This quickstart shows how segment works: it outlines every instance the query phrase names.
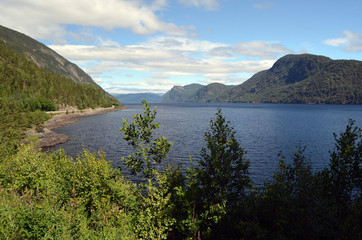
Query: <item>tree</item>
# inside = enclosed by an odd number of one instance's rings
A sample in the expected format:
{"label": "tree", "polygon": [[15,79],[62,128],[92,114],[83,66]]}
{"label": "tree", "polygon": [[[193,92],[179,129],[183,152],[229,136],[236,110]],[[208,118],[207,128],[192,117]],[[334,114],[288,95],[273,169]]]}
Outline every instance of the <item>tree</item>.
{"label": "tree", "polygon": [[279,162],[279,167],[273,176],[273,180],[266,183],[258,194],[255,212],[259,226],[263,229],[263,234],[266,239],[361,239],[362,234],[360,229],[361,223],[361,190],[362,174],[361,170],[362,158],[362,141],[361,129],[354,126],[354,121],[350,120],[345,131],[338,136],[334,133],[335,143],[335,150],[330,153],[330,162],[329,167],[320,172],[313,173],[310,160],[305,157],[303,147],[293,154],[292,164],[286,164],[283,160]]}
{"label": "tree", "polygon": [[278,165],[278,168],[274,174],[271,181],[266,182],[260,192],[256,204],[256,215],[261,226],[263,227],[266,239],[316,239],[318,228],[316,218],[318,213],[316,210],[319,206],[318,190],[316,186],[315,178],[312,171],[311,160],[306,158],[304,154],[305,148],[298,146],[297,151],[293,152],[292,159],[292,164],[288,164],[284,162],[285,157],[282,157]]}
{"label": "tree", "polygon": [[122,133],[125,134],[124,139],[135,149],[134,153],[122,159],[133,175],[141,173],[143,178],[148,180],[146,184],[140,183],[138,185],[142,201],[137,213],[134,217],[134,221],[135,231],[141,239],[166,239],[176,221],[173,215],[176,211],[172,200],[176,185],[179,184],[178,180],[182,180],[179,171],[170,164],[166,166],[163,172],[159,172],[157,168],[165,158],[172,144],[164,137],[159,137],[155,138],[153,131],[159,127],[158,123],[153,122],[156,116],[157,108],[152,112],[148,103],[143,99],[144,110],[143,114],[135,114],[131,123],[124,119],[123,120],[124,125],[121,129]]}
{"label": "tree", "polygon": [[198,210],[202,217],[201,231],[210,233],[212,226],[220,221],[225,215],[232,214],[235,209],[242,201],[246,194],[246,190],[250,185],[249,171],[248,173],[249,162],[244,159],[245,150],[240,145],[235,136],[235,132],[228,121],[223,117],[221,109],[218,109],[215,120],[211,120],[209,130],[203,135],[206,142],[206,148],[202,148],[201,153],[201,158],[196,169],[196,178],[198,182],[198,186],[199,190],[198,195],[200,205]]}
{"label": "tree", "polygon": [[330,186],[330,190],[336,198],[337,203],[339,202],[343,202],[357,198],[361,200],[362,188],[362,129],[358,127],[354,126],[355,122],[356,121],[350,120],[346,128],[345,132],[340,133],[339,137],[334,132],[335,144],[335,150],[330,153],[331,158],[329,167],[331,168],[327,173],[331,184]]}
{"label": "tree", "polygon": [[154,178],[156,169],[155,165],[159,166],[166,156],[172,144],[164,137],[153,138],[153,130],[159,128],[158,123],[153,123],[157,113],[157,108],[154,109],[153,113],[151,112],[149,104],[143,99],[144,111],[143,115],[141,114],[135,114],[133,117],[134,121],[130,123],[125,119],[122,120],[124,125],[121,129],[122,133],[125,134],[124,138],[136,151],[132,154],[122,159],[133,175],[142,173],[145,178],[149,179]]}
{"label": "tree", "polygon": [[328,168],[318,174],[322,192],[322,197],[324,201],[323,206],[328,206],[328,217],[324,217],[324,229],[327,229],[330,238],[341,239],[362,239],[362,233],[360,227],[362,223],[361,213],[362,209],[362,129],[354,125],[356,121],[350,120],[344,132],[338,135],[334,133],[335,143],[335,147],[334,151],[330,153],[330,163]]}

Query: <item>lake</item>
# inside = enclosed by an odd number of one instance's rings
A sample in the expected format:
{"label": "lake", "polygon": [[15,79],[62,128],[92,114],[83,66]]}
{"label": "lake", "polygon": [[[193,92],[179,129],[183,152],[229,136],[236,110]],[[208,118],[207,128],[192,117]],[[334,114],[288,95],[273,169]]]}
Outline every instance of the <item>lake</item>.
{"label": "lake", "polygon": [[[251,177],[258,186],[270,178],[275,170],[280,159],[279,153],[287,157],[286,162],[290,161],[292,152],[297,145],[306,146],[306,156],[311,157],[313,170],[320,170],[329,164],[329,151],[334,150],[334,142],[333,133],[339,133],[344,130],[350,118],[356,121],[357,126],[362,127],[362,105],[321,105],[289,104],[263,104],[229,103],[222,104],[206,103],[185,103],[157,104],[151,104],[151,107],[157,106],[158,111],[156,120],[160,125],[155,134],[166,137],[174,144],[168,156],[169,161],[182,164],[183,169],[190,166],[189,156],[191,156],[195,164],[198,160],[201,148],[205,146],[203,135],[209,126],[210,119],[214,119],[217,108],[221,108],[224,116],[231,124],[236,132],[236,136],[241,145],[247,152],[245,156],[250,162]],[[128,104],[126,110],[111,112],[106,114],[83,117],[81,121],[55,130],[58,133],[69,135],[70,141],[52,148],[52,150],[63,147],[69,156],[76,157],[83,147],[87,148],[94,152],[102,149],[106,154],[106,158],[112,161],[112,166],[117,167],[121,165],[120,159],[130,154],[132,150],[123,139],[123,135],[120,131],[123,118],[130,120],[133,115],[142,112],[143,106],[139,104]]]}

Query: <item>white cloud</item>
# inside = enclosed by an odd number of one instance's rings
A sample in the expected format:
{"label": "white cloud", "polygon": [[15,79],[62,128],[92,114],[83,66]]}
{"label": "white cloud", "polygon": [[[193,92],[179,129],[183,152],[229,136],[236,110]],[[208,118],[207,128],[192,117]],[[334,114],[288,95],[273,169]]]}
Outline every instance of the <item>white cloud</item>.
{"label": "white cloud", "polygon": [[187,34],[188,27],[179,27],[172,23],[163,22],[156,16],[155,11],[165,6],[168,1],[162,0],[157,0],[148,5],[142,0],[133,1],[121,0],[59,0],[55,1],[35,0],[1,0],[0,15],[0,22],[3,25],[22,32],[33,37],[43,39],[51,39],[59,43],[63,43],[66,35],[66,25],[69,24],[83,26],[99,27],[110,30],[116,28],[129,29],[136,34],[143,35],[148,35],[157,32],[162,32],[171,35],[183,36]]}
{"label": "white cloud", "polygon": [[253,41],[249,42],[241,42],[226,46],[222,46],[211,49],[208,54],[211,56],[223,58],[234,58],[238,55],[242,55],[250,57],[256,57],[262,59],[274,59],[278,57],[289,53],[293,53],[293,51],[281,45],[274,42],[260,41]]}
{"label": "white cloud", "polygon": [[254,7],[258,9],[263,10],[271,8],[274,4],[273,2],[267,1],[265,2],[263,2],[255,4],[254,3]]}
{"label": "white cloud", "polygon": [[97,59],[107,61],[139,61],[143,60],[164,59],[169,59],[175,56],[171,51],[165,51],[161,49],[146,48],[146,47],[138,45],[120,46],[105,46],[83,45],[49,45],[49,47],[68,58],[78,60],[84,60]]}
{"label": "white cloud", "polygon": [[116,86],[137,86],[141,84],[138,82],[110,82],[109,85]]}
{"label": "white cloud", "polygon": [[362,35],[359,33],[346,30],[347,31],[343,31],[343,37],[332,39],[328,39],[323,41],[324,44],[329,45],[335,47],[343,46],[345,51],[350,52],[362,52]]}
{"label": "white cloud", "polygon": [[116,94],[121,93],[121,94],[134,93],[143,93],[147,92],[158,93],[162,94],[170,90],[170,87],[169,86],[149,85],[140,85],[142,86],[126,87],[113,87],[115,86],[107,87],[105,89],[106,91],[112,94]]}
{"label": "white cloud", "polygon": [[[51,48],[67,58],[77,62],[82,61],[92,61],[92,64],[85,65],[84,70],[96,78],[109,71],[119,70],[136,71],[153,75],[153,78],[171,85],[170,77],[195,76],[211,79],[219,78],[226,82],[230,82],[231,75],[239,73],[243,73],[252,74],[256,72],[270,68],[275,61],[276,56],[287,53],[291,51],[281,45],[267,42],[253,42],[239,43],[231,45],[187,38],[162,36],[151,38],[145,42],[137,45],[118,46],[114,45],[95,46],[91,45],[52,45]],[[222,50],[233,57],[231,61],[218,56]],[[245,56],[258,57],[265,57],[260,60],[242,60]],[[215,54],[215,50],[219,50],[219,54]]]}
{"label": "white cloud", "polygon": [[274,59],[280,55],[284,55],[288,53],[292,53],[293,51],[279,44],[273,42],[259,41],[253,41],[251,42],[246,42],[238,43],[231,47],[233,48],[233,49],[236,53],[248,56],[257,57],[263,59]]}
{"label": "white cloud", "polygon": [[225,46],[221,47],[216,47],[210,50],[208,53],[210,56],[222,58],[234,58],[235,54],[233,51],[231,46]]}
{"label": "white cloud", "polygon": [[204,74],[203,77],[205,78],[202,82],[205,84],[213,83],[217,82],[218,83],[222,83],[228,85],[237,85],[242,83],[252,76],[250,75],[252,74],[241,74],[244,76],[240,76],[240,74],[228,74],[216,73],[213,73],[209,74]]}
{"label": "white cloud", "polygon": [[215,42],[206,41],[183,37],[161,36],[159,36],[148,39],[149,40],[141,45],[150,48],[161,49],[167,51],[181,51],[185,53],[205,53],[215,48],[220,47],[224,47],[228,46],[227,44]]}
{"label": "white cloud", "polygon": [[154,0],[154,1],[151,5],[151,9],[155,11],[160,10],[166,7],[167,5],[167,0]]}
{"label": "white cloud", "polygon": [[216,0],[179,0],[179,2],[188,6],[192,6],[205,8],[207,10],[214,10],[218,9],[219,5],[218,1]]}
{"label": "white cloud", "polygon": [[228,84],[230,79],[233,74],[225,73],[207,73],[203,75],[204,78],[203,83],[207,84],[216,82],[219,83]]}
{"label": "white cloud", "polygon": [[208,74],[204,74],[204,78],[205,77],[209,79],[214,80],[225,79],[229,77],[229,74],[221,73],[206,73]]}
{"label": "white cloud", "polygon": [[145,82],[147,85],[151,85],[162,86],[162,87],[167,86],[166,88],[170,88],[169,86],[179,85],[179,83],[174,81],[172,81],[168,79],[164,79],[160,78],[162,79],[155,77],[157,78],[150,79],[145,81]]}
{"label": "white cloud", "polygon": [[92,79],[97,83],[103,83],[103,80],[101,79]]}
{"label": "white cloud", "polygon": [[348,39],[346,38],[339,38],[335,39],[328,39],[323,41],[324,44],[329,45],[334,47],[338,47],[338,46],[347,44],[348,43]]}

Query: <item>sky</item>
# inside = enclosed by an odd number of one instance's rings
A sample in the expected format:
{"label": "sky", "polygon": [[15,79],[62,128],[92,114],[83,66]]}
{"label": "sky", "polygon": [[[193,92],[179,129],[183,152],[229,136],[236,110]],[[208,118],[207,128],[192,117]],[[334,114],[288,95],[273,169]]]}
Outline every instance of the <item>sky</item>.
{"label": "sky", "polygon": [[45,44],[72,62],[78,65],[87,73],[103,88],[111,94],[124,93],[138,93],[149,92],[163,94],[176,85],[185,85],[193,83],[207,84],[217,82],[229,85],[239,85],[259,71],[268,69],[281,57],[288,54],[299,54],[306,53],[326,56],[335,59],[349,59],[362,60],[362,0],[305,0],[301,1],[285,0],[51,0],[0,0],[0,25],[19,31]]}

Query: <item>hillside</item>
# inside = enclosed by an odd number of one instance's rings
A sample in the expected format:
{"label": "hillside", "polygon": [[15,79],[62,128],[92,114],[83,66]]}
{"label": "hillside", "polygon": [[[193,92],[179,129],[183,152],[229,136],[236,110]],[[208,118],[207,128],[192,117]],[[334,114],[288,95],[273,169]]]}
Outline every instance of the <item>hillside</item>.
{"label": "hillside", "polygon": [[[31,110],[51,110],[61,105],[77,106],[80,110],[87,107],[98,107],[96,106],[108,107],[114,104],[119,105],[119,103],[114,97],[110,96],[102,89],[99,86],[91,84],[77,83],[63,76],[54,74],[38,67],[38,66],[28,60],[24,57],[19,55],[0,42],[0,88],[1,96],[9,96],[16,97],[25,106],[29,107]],[[40,100],[52,106],[51,109],[47,109],[37,106]]]}
{"label": "hillside", "polygon": [[[265,70],[257,73],[244,83],[234,87],[222,85],[215,87],[211,84],[200,88],[196,91],[183,92],[182,94],[188,96],[186,100],[198,102],[258,102],[281,103],[308,103],[315,104],[319,103],[330,104],[362,104],[362,61],[348,60],[333,60],[327,57],[308,54],[303,54],[299,55],[287,55],[279,59],[269,70]],[[164,95],[176,94],[175,87]],[[163,98],[162,100],[166,102],[172,102],[172,99]],[[213,91],[209,91],[210,87]]]}
{"label": "hillside", "polygon": [[195,95],[199,89],[203,87],[203,85],[199,84],[189,84],[191,85],[179,86],[175,86],[162,97],[161,102],[192,102]]}
{"label": "hillside", "polygon": [[18,32],[7,28],[0,25],[0,42],[4,43],[6,46],[20,55],[25,57],[31,61],[39,67],[44,69],[55,74],[62,75],[73,80],[74,82],[96,84],[91,77],[76,65],[70,62],[66,59],[45,45],[29,37],[24,34]]}
{"label": "hillside", "polygon": [[362,62],[351,60],[333,60],[326,57],[307,54],[301,55],[288,55],[278,60],[271,69],[257,73],[246,82],[234,88],[230,96],[231,100],[237,102],[271,102],[294,103],[315,103],[338,104],[362,104]]}
{"label": "hillside", "polygon": [[199,102],[227,102],[228,100],[228,96],[229,92],[236,86],[228,86],[223,84],[217,83],[212,83],[205,86],[204,86],[197,91],[194,98],[193,99]]}
{"label": "hillside", "polygon": [[64,106],[77,106],[79,109],[100,107],[109,107],[120,104],[116,99],[112,97],[97,85],[81,83],[77,83],[63,76],[54,74],[38,67],[38,66],[11,50],[4,44],[0,42],[0,152],[4,151],[1,148],[10,144],[11,147],[6,147],[7,151],[11,151],[8,149],[16,149],[19,142],[22,138],[25,130],[35,125],[37,130],[41,131],[43,122],[50,117],[43,111],[51,111]]}
{"label": "hillside", "polygon": [[227,96],[228,91],[229,91],[235,86],[228,86],[218,83],[213,83],[206,86],[199,84],[193,84],[182,86],[177,86],[173,87],[170,91],[163,95],[160,101],[163,102],[222,102],[226,101],[225,96]]}

